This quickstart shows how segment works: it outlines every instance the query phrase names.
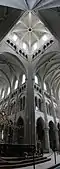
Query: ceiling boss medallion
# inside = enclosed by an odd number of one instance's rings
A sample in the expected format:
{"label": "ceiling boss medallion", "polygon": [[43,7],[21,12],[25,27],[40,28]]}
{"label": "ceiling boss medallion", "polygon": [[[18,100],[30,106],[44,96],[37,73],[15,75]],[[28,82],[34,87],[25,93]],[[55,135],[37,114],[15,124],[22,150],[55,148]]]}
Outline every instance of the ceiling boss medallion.
{"label": "ceiling boss medallion", "polygon": [[34,52],[34,51],[38,50],[41,46],[42,45],[48,40],[48,35],[50,34],[49,30],[48,30],[40,19],[35,13],[34,11],[28,10],[30,11],[26,11],[18,21],[10,32],[9,37],[10,38],[14,41],[18,48],[19,48],[20,45],[21,50],[24,50],[27,54],[31,55],[30,54],[32,55]]}

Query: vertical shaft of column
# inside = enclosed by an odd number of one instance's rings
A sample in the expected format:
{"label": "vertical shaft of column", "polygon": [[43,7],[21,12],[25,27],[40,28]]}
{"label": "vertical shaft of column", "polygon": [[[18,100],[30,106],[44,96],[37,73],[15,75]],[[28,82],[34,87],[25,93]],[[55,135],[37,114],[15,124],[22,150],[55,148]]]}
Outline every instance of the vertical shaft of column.
{"label": "vertical shaft of column", "polygon": [[[8,116],[11,115],[11,96],[12,92],[11,85],[10,83],[10,92],[8,98]],[[7,136],[7,140],[9,143],[8,139],[9,141],[9,136],[8,138],[9,134],[9,126],[10,124],[8,122],[8,131]]]}
{"label": "vertical shaft of column", "polygon": [[18,106],[18,98],[19,90],[19,86],[17,89],[16,97],[15,110],[15,116],[14,121],[16,124],[16,118],[19,107]]}
{"label": "vertical shaft of column", "polygon": [[49,151],[50,150],[50,146],[49,135],[49,128],[48,123],[47,112],[45,99],[44,88],[43,79],[41,79],[42,89],[43,103],[44,107],[44,111],[45,125],[45,131],[44,129],[45,133],[45,149]]}
{"label": "vertical shaft of column", "polygon": [[52,107],[52,111],[54,120],[55,126],[55,130],[56,142],[56,147],[58,151],[59,149],[59,140],[58,131],[56,119],[56,114],[53,101],[52,92],[50,91],[52,91],[50,86],[49,84],[50,96]]}
{"label": "vertical shaft of column", "polygon": [[8,115],[11,115],[11,102],[10,104],[11,100],[11,96],[12,92],[11,87],[10,85],[10,92],[8,98]]}
{"label": "vertical shaft of column", "polygon": [[35,144],[35,118],[34,103],[34,93],[33,80],[33,76],[32,65],[33,64],[29,63],[28,67],[27,78],[27,82],[26,80],[27,85],[27,89],[26,104],[26,140],[28,144]]}
{"label": "vertical shaft of column", "polygon": [[19,88],[19,82],[18,85],[16,96],[15,109],[15,113],[14,122],[14,126],[13,139],[14,144],[17,140],[16,135],[16,129],[17,131],[16,124],[16,118],[19,107],[18,106],[18,100]]}

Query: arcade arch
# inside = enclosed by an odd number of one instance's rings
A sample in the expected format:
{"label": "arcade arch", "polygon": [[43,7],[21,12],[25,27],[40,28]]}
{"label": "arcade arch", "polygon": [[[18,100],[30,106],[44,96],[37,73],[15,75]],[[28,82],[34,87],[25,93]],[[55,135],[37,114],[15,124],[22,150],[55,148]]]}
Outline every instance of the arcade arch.
{"label": "arcade arch", "polygon": [[19,117],[17,121],[17,142],[20,144],[24,143],[24,121],[22,117]]}
{"label": "arcade arch", "polygon": [[55,126],[53,122],[51,120],[49,123],[49,137],[50,143],[50,147],[53,151],[56,147],[56,139],[55,130]]}
{"label": "arcade arch", "polygon": [[43,119],[41,118],[43,117],[39,117],[37,120],[36,125],[36,131],[37,139],[37,143],[40,139],[41,145],[42,143],[44,148],[45,144],[45,137],[44,128],[45,124]]}

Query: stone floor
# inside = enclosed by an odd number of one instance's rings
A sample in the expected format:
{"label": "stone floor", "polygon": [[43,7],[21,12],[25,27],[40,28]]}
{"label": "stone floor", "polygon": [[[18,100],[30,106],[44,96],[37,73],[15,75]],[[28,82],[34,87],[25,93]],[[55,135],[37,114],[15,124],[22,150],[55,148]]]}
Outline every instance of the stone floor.
{"label": "stone floor", "polygon": [[[46,162],[43,164],[39,164],[35,166],[35,169],[47,169],[55,164],[54,155],[55,154],[50,153],[52,154],[44,154],[44,156],[46,156],[51,157],[51,161]],[[60,163],[60,154],[57,154],[56,152],[56,163]],[[28,166],[30,167],[20,168],[21,169],[33,169],[33,166]]]}

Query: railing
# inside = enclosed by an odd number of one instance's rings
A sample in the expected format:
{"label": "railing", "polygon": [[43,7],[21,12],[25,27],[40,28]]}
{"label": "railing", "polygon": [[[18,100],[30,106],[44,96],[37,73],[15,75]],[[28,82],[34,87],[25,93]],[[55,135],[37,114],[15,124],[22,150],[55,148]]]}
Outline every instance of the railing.
{"label": "railing", "polygon": [[46,169],[60,169],[60,162],[59,164],[56,164],[53,166]]}

